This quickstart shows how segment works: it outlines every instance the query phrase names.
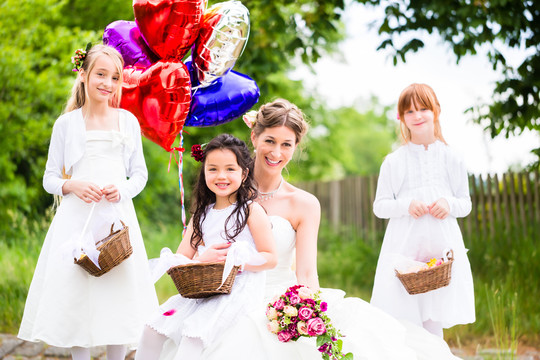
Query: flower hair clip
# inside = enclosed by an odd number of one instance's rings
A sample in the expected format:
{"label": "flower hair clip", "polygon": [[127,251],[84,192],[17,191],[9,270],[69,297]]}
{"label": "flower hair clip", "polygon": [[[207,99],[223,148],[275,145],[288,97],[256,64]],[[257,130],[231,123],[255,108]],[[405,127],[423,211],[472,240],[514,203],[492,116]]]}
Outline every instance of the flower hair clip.
{"label": "flower hair clip", "polygon": [[74,65],[72,71],[77,72],[81,69],[86,58],[87,54],[91,47],[92,45],[90,41],[87,45],[85,50],[81,49],[77,49],[74,56],[72,58],[71,56],[71,61]]}
{"label": "flower hair clip", "polygon": [[205,157],[204,148],[207,145],[205,144],[201,144],[203,145],[198,144],[194,144],[191,148],[191,155],[197,162],[201,162],[203,161]]}
{"label": "flower hair clip", "polygon": [[254,110],[252,110],[243,115],[243,120],[250,129],[252,129],[256,122],[256,120],[258,112]]}

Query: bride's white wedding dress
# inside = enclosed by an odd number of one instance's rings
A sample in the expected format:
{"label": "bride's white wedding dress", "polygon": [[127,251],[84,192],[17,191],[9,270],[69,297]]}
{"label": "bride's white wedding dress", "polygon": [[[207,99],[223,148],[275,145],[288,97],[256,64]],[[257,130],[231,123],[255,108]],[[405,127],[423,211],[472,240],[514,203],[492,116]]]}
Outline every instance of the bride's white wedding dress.
{"label": "bride's white wedding dress", "polygon": [[[355,360],[383,360],[458,359],[450,351],[444,340],[415,325],[399,321],[359,298],[344,297],[345,293],[337,289],[322,289],[321,297],[328,303],[328,314],[334,325],[343,335],[343,352],[353,352]],[[277,336],[267,330],[265,313],[267,302],[264,302],[258,311],[249,313],[230,326],[217,342],[206,348],[202,358],[206,360],[230,359],[241,360],[308,360],[322,359],[317,349],[314,338],[301,338],[297,341],[284,343],[278,341]],[[271,216],[274,236],[277,242],[278,254],[278,265],[267,273],[266,300],[282,293],[290,286],[296,284],[296,277],[292,268],[296,237],[296,232],[287,220],[278,216]]]}

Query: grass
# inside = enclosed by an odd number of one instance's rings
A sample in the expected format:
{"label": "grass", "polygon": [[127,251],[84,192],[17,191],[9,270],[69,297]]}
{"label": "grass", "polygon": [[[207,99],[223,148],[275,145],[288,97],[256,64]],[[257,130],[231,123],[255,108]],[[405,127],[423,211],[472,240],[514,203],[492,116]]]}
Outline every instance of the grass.
{"label": "grass", "polygon": [[[499,224],[496,229],[496,238],[486,239],[480,235],[466,240],[466,245],[474,279],[476,316],[476,322],[472,324],[459,325],[445,331],[445,338],[452,346],[461,347],[479,346],[484,347],[495,347],[502,350],[499,354],[495,354],[493,358],[509,359],[508,350],[515,355],[518,342],[535,347],[540,347],[540,301],[540,289],[537,285],[540,274],[540,263],[538,241],[540,234],[532,223],[526,237],[522,235],[524,231]],[[318,264],[321,287],[341,287],[351,296],[358,296],[367,301],[370,299],[376,265],[381,243],[373,243],[356,236],[351,236],[351,230],[344,228],[337,232],[331,231],[328,226],[323,226],[320,231]]]}
{"label": "grass", "polygon": [[[143,234],[143,239],[145,239],[145,245],[147,253],[149,259],[160,257],[160,252],[162,248],[167,247],[175,252],[180,242],[182,229],[180,225],[176,226],[166,226],[162,224],[153,225],[151,224],[141,224],[141,230]],[[165,273],[155,284],[156,291],[160,303],[162,303],[170,297],[178,293],[170,277]]]}
{"label": "grass", "polygon": [[21,319],[28,290],[39,253],[39,247],[32,246],[29,241],[15,246],[8,246],[4,243],[0,241],[0,311],[2,320],[0,323],[0,332],[16,333]]}
{"label": "grass", "polygon": [[[20,324],[28,291],[46,233],[48,223],[43,222],[40,226],[33,226],[30,231],[23,233],[19,238],[8,241],[0,238],[0,333],[9,333],[16,334]],[[167,227],[159,224],[155,225],[141,226],[147,252],[149,258],[158,257],[162,247],[169,247],[175,251],[179,243],[181,229],[171,226]],[[171,279],[165,275],[155,285],[159,300],[162,302],[177,292]]]}
{"label": "grass", "polygon": [[[477,319],[474,324],[456,326],[445,331],[445,338],[453,347],[494,347],[514,353],[518,342],[537,347],[540,345],[540,309],[538,279],[540,275],[540,263],[537,240],[533,229],[527,237],[513,235],[512,230],[501,226],[496,233],[500,235],[492,240],[480,237],[466,240],[475,283],[475,298]],[[336,233],[324,224],[320,230],[318,264],[321,287],[342,288],[350,296],[357,296],[369,302],[375,270],[381,243],[366,242],[360,237],[347,235],[347,229]],[[17,333],[26,297],[48,223],[33,228],[19,238],[8,241],[0,238],[0,332]],[[145,241],[148,258],[157,258],[162,247],[168,247],[175,251],[180,241],[181,225],[167,225],[152,223],[142,223],[141,227]],[[155,285],[161,303],[177,292],[172,281],[166,274]],[[508,358],[507,353],[493,354],[494,360],[500,356]]]}
{"label": "grass", "polygon": [[499,349],[498,355],[500,359],[513,359],[517,351],[517,325],[517,293],[509,294],[500,293],[498,289],[493,290],[493,284],[491,288],[486,285],[487,302],[489,314],[496,343],[496,348]]}
{"label": "grass", "polygon": [[0,332],[17,333],[20,322],[23,312],[26,298],[41,247],[41,241],[36,240],[45,238],[46,230],[50,218],[45,218],[38,222],[29,222],[23,218],[17,219],[21,224],[20,229],[22,229],[17,237],[4,238],[0,238]]}

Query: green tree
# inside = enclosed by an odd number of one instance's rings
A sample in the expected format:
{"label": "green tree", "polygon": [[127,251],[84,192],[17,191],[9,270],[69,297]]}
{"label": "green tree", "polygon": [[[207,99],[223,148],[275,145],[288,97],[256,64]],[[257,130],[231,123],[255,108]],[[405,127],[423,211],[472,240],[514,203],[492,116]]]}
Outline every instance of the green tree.
{"label": "green tree", "polygon": [[387,113],[390,108],[381,106],[375,97],[368,102],[365,111],[359,112],[357,108],[350,107],[328,110],[322,107],[312,115],[311,122],[312,127],[310,136],[299,157],[302,161],[293,162],[291,166],[291,174],[301,173],[300,167],[307,169],[306,173],[298,180],[331,180],[353,175],[369,175],[378,173],[380,165],[385,156],[391,151],[391,146],[396,138],[395,124],[389,120]]}
{"label": "green tree", "polygon": [[[392,48],[395,65],[399,60],[406,62],[406,53],[419,51],[424,45],[421,37],[428,33],[437,33],[453,50],[459,63],[460,59],[467,54],[474,55],[481,49],[487,49],[487,56],[494,69],[501,69],[504,77],[496,83],[491,104],[478,105],[472,109],[476,123],[483,124],[492,137],[502,134],[507,137],[512,134],[519,134],[526,129],[540,132],[540,7],[536,1],[530,0],[446,0],[442,1],[428,0],[394,1],[380,0],[357,0],[359,3],[384,7],[385,17],[376,24],[383,39],[378,49]],[[507,61],[503,48],[518,49],[528,54],[519,66],[513,67]],[[532,151],[540,158],[540,147]],[[404,34],[412,37],[403,42]],[[540,160],[534,166],[540,166]]]}
{"label": "green tree", "polygon": [[[291,69],[291,60],[299,56],[306,64],[314,63],[324,54],[335,49],[336,44],[344,37],[344,28],[341,19],[345,5],[343,0],[301,0],[292,2],[284,0],[243,0],[242,3],[250,10],[250,36],[243,54],[237,62],[235,69],[252,77],[256,80],[264,97],[272,97],[281,88],[280,84],[267,81],[267,76]],[[85,0],[63,0],[61,5],[62,25],[68,27],[96,31],[102,34],[105,27],[110,23],[117,20],[135,20],[131,3],[124,0],[112,0],[101,2]],[[208,7],[221,1],[212,0],[208,2]],[[36,0],[25,0],[31,2]]]}
{"label": "green tree", "polygon": [[[117,20],[133,20],[132,4],[123,0],[100,2],[84,0],[4,0],[0,6],[0,118],[0,145],[3,150],[0,156],[0,196],[2,203],[0,210],[0,234],[2,238],[15,238],[21,227],[25,227],[43,215],[52,202],[52,197],[44,191],[41,184],[53,122],[62,111],[74,79],[70,59],[75,49],[83,47],[88,41],[100,42],[105,25]],[[319,100],[305,94],[301,82],[290,81],[286,75],[298,58],[309,64],[331,51],[343,35],[342,15],[344,4],[341,0],[321,1],[247,0],[243,2],[250,11],[251,32],[247,47],[234,69],[253,77],[261,90],[260,104],[278,97],[287,98],[303,109],[315,128],[327,128],[326,135],[308,138],[306,142],[306,161],[294,166],[319,168],[292,172],[291,180],[299,179],[303,176],[329,178],[355,171],[349,156],[337,150],[325,157],[328,147],[316,145],[325,141],[338,143],[339,121],[347,121],[344,116],[362,116],[353,110],[339,115],[326,110]],[[167,222],[180,217],[180,193],[178,187],[178,170],[174,161],[168,173],[169,154],[156,145],[145,139],[144,144],[149,176],[147,187],[136,199],[141,219]],[[186,128],[184,134],[185,153],[183,171],[187,203],[190,187],[199,166],[189,157],[189,147],[195,143],[204,143],[220,132],[228,132],[249,141],[249,132],[241,120],[233,122],[210,128]],[[336,172],[332,167],[325,170],[323,164],[335,166]]]}
{"label": "green tree", "polygon": [[71,52],[85,39],[96,38],[95,33],[76,29],[70,30],[52,25],[62,20],[60,12],[62,4],[55,0],[27,1],[6,0],[0,6],[0,106],[0,146],[3,150],[0,154],[0,196],[2,203],[0,210],[0,232],[11,240],[18,228],[32,226],[27,220],[32,219],[37,214],[42,214],[51,201],[51,197],[44,193],[41,183],[52,125],[56,117],[60,114],[72,81],[69,61]]}

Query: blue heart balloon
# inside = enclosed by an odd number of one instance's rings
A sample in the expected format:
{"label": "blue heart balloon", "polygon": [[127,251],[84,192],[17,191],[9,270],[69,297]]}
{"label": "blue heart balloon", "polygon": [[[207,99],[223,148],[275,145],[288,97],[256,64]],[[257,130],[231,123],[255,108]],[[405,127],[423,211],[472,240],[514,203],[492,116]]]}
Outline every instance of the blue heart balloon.
{"label": "blue heart balloon", "polygon": [[[229,122],[244,114],[256,104],[260,95],[259,89],[255,81],[246,75],[231,70],[223,76],[217,79],[215,83],[207,87],[201,88],[196,88],[192,90],[192,97],[190,110],[185,122],[184,126],[198,127],[204,127],[215,126]],[[191,61],[186,61],[185,64],[193,76]]]}

